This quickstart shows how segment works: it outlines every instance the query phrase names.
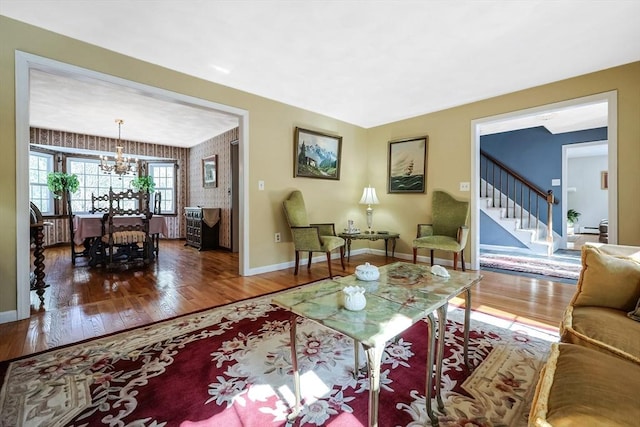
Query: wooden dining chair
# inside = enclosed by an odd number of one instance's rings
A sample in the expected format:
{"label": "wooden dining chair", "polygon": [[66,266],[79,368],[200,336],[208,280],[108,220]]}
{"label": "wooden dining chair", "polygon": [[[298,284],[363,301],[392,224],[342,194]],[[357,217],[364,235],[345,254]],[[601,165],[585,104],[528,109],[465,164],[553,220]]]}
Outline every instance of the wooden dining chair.
{"label": "wooden dining chair", "polygon": [[83,242],[84,246],[82,250],[79,250],[75,242],[75,231],[74,216],[72,206],[71,198],[71,194],[68,190],[66,193],[67,208],[70,242],[72,266],[76,266],[76,258],[89,258],[90,252],[91,241],[87,241]]}
{"label": "wooden dining chair", "polygon": [[162,204],[162,193],[159,191],[154,193],[153,200],[153,211],[154,215],[159,215],[161,214]]}
{"label": "wooden dining chair", "polygon": [[[153,200],[153,215],[160,215],[162,208],[162,193],[159,191],[154,193]],[[154,244],[155,256],[158,257],[159,253],[159,233],[154,233],[156,234],[152,234],[153,244]]]}
{"label": "wooden dining chair", "polygon": [[107,269],[126,268],[133,266],[144,266],[150,264],[155,258],[154,242],[149,232],[149,223],[153,214],[149,208],[149,193],[145,191],[135,192],[131,190],[120,192],[115,192],[110,188],[108,196],[109,200],[109,207],[108,212],[104,214],[102,221],[102,234],[101,241],[103,249],[101,252],[103,257],[102,263]]}

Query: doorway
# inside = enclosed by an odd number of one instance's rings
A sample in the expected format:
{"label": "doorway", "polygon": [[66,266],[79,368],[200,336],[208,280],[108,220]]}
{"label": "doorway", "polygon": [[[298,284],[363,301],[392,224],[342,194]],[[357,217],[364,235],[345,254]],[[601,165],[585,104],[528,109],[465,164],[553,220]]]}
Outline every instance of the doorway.
{"label": "doorway", "polygon": [[[607,140],[568,145],[563,147],[562,159],[563,171],[563,203],[562,210],[565,214],[564,217],[567,231],[563,235],[562,248],[570,250],[579,250],[584,243],[591,242],[598,242],[600,238],[600,225],[609,220],[608,201],[609,194],[608,185],[608,144]],[[567,213],[570,209],[578,215],[574,223],[568,221]]]}
{"label": "doorway", "polygon": [[[496,125],[509,120],[536,117],[562,110],[593,104],[606,103],[606,124],[608,132],[608,139],[607,143],[608,151],[608,198],[607,202],[609,223],[608,227],[609,235],[609,243],[617,244],[617,94],[616,90],[604,93],[523,110],[471,121],[472,142],[471,199],[471,235],[470,239],[471,269],[480,269],[480,243],[480,137],[483,131],[483,127]],[[563,229],[566,229],[566,206],[563,211]],[[561,181],[566,182],[565,176]]]}
{"label": "doorway", "polygon": [[239,224],[240,220],[239,209],[239,145],[237,140],[232,142],[231,143],[231,197],[231,251],[236,254],[239,250]]}
{"label": "doorway", "polygon": [[[238,152],[239,169],[244,172],[238,176],[238,212],[239,274],[249,275],[248,226],[249,222],[244,213],[249,211],[248,189],[246,188],[248,181],[247,168],[243,168],[242,164],[248,164],[248,111],[142,84],[67,64],[24,52],[16,51],[16,198],[17,210],[16,230],[18,236],[29,236],[29,181],[28,176],[30,128],[29,112],[30,70],[38,70],[53,74],[58,74],[99,80],[126,87],[153,97],[187,105],[224,112],[237,118],[239,125]],[[30,317],[30,288],[29,284],[30,262],[30,249],[29,240],[18,238],[16,243],[17,267],[17,302],[16,321]]]}

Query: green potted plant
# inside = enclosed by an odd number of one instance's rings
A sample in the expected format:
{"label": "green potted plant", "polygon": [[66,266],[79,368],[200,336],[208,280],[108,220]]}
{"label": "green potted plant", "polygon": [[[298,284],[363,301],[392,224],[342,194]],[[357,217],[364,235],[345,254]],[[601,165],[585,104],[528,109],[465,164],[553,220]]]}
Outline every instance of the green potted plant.
{"label": "green potted plant", "polygon": [[131,186],[137,191],[145,191],[149,193],[154,192],[155,184],[152,176],[145,175],[147,176],[140,176],[131,181]]}
{"label": "green potted plant", "polygon": [[78,190],[79,184],[78,178],[76,174],[70,174],[63,172],[52,172],[48,174],[47,181],[48,186],[49,190],[53,193],[55,198],[61,199],[66,191],[69,191],[70,193],[74,193]]}
{"label": "green potted plant", "polygon": [[567,227],[569,234],[573,234],[575,225],[577,223],[581,213],[576,211],[575,209],[569,209],[567,212]]}

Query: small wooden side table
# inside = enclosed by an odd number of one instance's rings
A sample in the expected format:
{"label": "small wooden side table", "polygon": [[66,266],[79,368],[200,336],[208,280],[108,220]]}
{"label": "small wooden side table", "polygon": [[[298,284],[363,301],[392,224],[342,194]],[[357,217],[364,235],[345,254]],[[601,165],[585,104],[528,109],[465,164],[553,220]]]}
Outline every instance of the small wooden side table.
{"label": "small wooden side table", "polygon": [[352,240],[367,240],[374,241],[382,239],[385,241],[385,256],[388,256],[388,244],[390,240],[392,244],[392,257],[396,256],[395,255],[396,239],[399,238],[399,234],[391,232],[383,233],[378,232],[366,233],[343,233],[338,233],[338,236],[344,238],[346,242],[347,248],[347,256],[349,261],[350,257],[350,253],[351,243]]}

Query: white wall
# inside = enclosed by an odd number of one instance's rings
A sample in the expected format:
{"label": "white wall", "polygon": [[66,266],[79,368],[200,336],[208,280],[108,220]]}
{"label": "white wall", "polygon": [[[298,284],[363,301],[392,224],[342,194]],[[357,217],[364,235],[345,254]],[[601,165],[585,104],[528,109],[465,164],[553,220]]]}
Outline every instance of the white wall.
{"label": "white wall", "polygon": [[598,227],[600,220],[607,218],[608,212],[608,190],[601,189],[601,172],[607,171],[608,163],[607,156],[594,156],[590,157],[580,157],[568,159],[568,187],[576,190],[568,192],[568,202],[567,209],[574,209],[581,213],[578,223],[582,227]]}

